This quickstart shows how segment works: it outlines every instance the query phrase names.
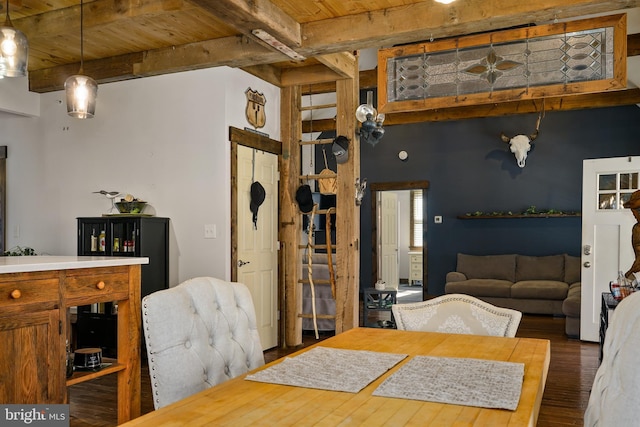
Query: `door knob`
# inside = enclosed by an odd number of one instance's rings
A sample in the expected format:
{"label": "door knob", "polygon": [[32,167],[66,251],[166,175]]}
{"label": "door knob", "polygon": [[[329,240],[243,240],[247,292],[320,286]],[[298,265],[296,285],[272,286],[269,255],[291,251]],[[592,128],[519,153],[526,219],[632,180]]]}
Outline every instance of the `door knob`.
{"label": "door knob", "polygon": [[583,266],[586,268],[590,268],[591,267],[591,263],[587,261],[588,262],[584,262]]}
{"label": "door knob", "polygon": [[237,265],[239,267],[241,267],[245,265],[250,263],[250,261],[244,262],[246,261],[238,260]]}

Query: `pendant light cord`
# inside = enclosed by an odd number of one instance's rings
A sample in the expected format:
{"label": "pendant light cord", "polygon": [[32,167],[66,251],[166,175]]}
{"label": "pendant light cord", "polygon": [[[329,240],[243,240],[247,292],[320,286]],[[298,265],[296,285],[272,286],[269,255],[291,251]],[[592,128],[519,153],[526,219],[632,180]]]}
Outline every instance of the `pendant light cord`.
{"label": "pendant light cord", "polygon": [[7,0],[6,3],[6,17],[5,21],[4,26],[12,27],[9,14],[9,0]]}
{"label": "pendant light cord", "polygon": [[81,8],[80,13],[80,20],[81,20],[80,24],[81,48],[80,69],[79,74],[83,74],[83,22],[83,0],[81,0],[80,3]]}

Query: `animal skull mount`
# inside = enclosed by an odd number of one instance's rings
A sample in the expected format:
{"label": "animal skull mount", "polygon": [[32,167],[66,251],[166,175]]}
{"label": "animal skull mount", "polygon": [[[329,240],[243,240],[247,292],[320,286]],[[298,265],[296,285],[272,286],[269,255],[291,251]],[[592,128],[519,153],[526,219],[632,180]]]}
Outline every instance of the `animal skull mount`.
{"label": "animal skull mount", "polygon": [[543,105],[543,110],[539,114],[536,125],[536,128],[533,134],[528,135],[520,134],[513,137],[509,137],[502,132],[501,137],[502,141],[510,145],[510,150],[515,156],[517,163],[520,168],[524,168],[527,156],[527,154],[530,150],[533,142],[537,137],[539,133],[539,128],[541,120],[544,115],[544,102]]}
{"label": "animal skull mount", "polygon": [[501,138],[503,142],[509,143],[511,152],[514,153],[517,163],[520,168],[524,168],[527,156],[527,153],[531,150],[532,143],[535,139],[539,133],[535,133],[527,136],[527,135],[520,134],[510,138],[503,133],[501,133]]}

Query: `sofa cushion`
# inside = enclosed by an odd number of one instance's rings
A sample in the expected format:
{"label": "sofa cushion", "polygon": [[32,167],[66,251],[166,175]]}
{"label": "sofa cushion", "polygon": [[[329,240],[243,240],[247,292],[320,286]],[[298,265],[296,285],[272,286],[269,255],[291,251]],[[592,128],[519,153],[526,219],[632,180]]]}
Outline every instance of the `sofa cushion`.
{"label": "sofa cushion", "polygon": [[499,297],[510,298],[512,282],[506,280],[486,279],[470,279],[465,281],[455,282],[450,282],[445,285],[445,294],[455,293],[466,294],[478,297]]}
{"label": "sofa cushion", "polygon": [[511,289],[511,298],[530,299],[562,300],[567,297],[568,289],[568,284],[560,281],[542,280],[528,280],[514,283]]}
{"label": "sofa cushion", "polygon": [[565,263],[565,276],[564,281],[570,284],[580,282],[581,278],[581,261],[580,257],[571,256],[566,254],[564,255]]}
{"label": "sofa cushion", "polygon": [[570,287],[567,298],[563,301],[562,310],[565,316],[571,317],[575,317],[579,318],[581,314],[581,287],[579,286]]}
{"label": "sofa cushion", "polygon": [[565,278],[564,265],[565,260],[563,255],[540,256],[528,256],[518,255],[516,259],[516,276],[515,281],[542,280],[558,281],[563,282]]}
{"label": "sofa cushion", "polygon": [[468,279],[493,279],[506,280],[511,282],[515,282],[516,254],[502,255],[492,255],[480,256],[463,254],[459,253],[457,257],[457,271],[465,274]]}
{"label": "sofa cushion", "polygon": [[446,274],[445,283],[452,282],[456,282],[466,280],[468,279],[464,274],[456,271],[457,272],[449,272]]}

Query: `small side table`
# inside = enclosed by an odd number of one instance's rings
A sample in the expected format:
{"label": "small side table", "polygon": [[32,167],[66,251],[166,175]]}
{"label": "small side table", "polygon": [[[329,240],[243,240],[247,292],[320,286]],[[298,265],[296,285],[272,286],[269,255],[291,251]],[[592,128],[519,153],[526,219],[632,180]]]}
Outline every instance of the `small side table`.
{"label": "small side table", "polygon": [[602,362],[603,352],[603,348],[607,329],[612,315],[619,302],[613,298],[612,294],[608,292],[602,292],[602,298],[600,320],[599,343],[600,344],[599,361]]}
{"label": "small side table", "polygon": [[[395,328],[395,321],[391,310],[391,306],[397,303],[397,290],[378,290],[374,288],[365,288],[363,291],[363,326],[368,327],[380,327]],[[373,312],[389,312],[391,319],[387,326],[384,325],[387,323],[380,324],[377,320],[374,322],[369,322],[369,316]]]}

